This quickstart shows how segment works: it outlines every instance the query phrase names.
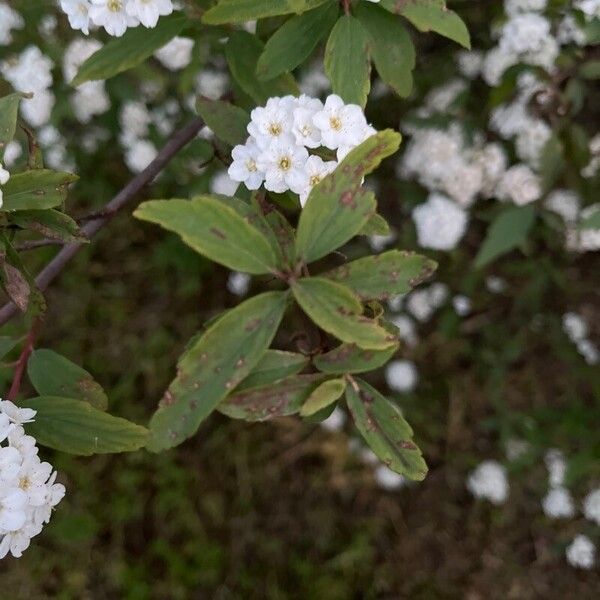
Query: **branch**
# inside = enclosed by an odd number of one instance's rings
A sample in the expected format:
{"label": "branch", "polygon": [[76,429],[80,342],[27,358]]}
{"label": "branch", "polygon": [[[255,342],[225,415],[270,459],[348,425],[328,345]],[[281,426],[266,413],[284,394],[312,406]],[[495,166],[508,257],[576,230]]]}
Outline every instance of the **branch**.
{"label": "branch", "polygon": [[[181,149],[194,138],[203,126],[203,120],[196,118],[173,135],[146,169],[133,178],[103,209],[103,215],[85,224],[82,228],[83,233],[89,240],[120,210],[157,176],[177,153]],[[36,284],[41,291],[45,290],[67,264],[86,243],[72,243],[65,246],[47,265],[36,278]],[[8,302],[0,310],[0,326],[9,321],[16,313],[18,309],[12,302]]]}
{"label": "branch", "polygon": [[38,316],[33,322],[30,330],[28,334],[22,351],[15,365],[15,371],[10,389],[6,397],[7,400],[14,401],[19,393],[24,373],[28,363],[29,358],[34,348],[34,344],[37,336],[38,330],[41,324],[41,321]]}

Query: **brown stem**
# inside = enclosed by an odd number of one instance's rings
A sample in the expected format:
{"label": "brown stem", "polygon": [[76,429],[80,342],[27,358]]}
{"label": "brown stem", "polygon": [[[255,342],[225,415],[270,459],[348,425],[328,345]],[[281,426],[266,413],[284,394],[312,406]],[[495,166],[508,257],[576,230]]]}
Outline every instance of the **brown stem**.
{"label": "brown stem", "polygon": [[344,11],[346,15],[350,15],[350,6],[351,0],[341,0],[341,3]]}
{"label": "brown stem", "polygon": [[[131,180],[103,209],[105,215],[95,218],[82,227],[82,232],[89,240],[121,209],[158,175],[175,155],[180,150],[195,137],[203,125],[203,121],[199,118],[195,118],[172,136],[148,167]],[[70,243],[65,246],[42,270],[36,278],[36,284],[40,290],[44,291],[69,262],[85,244],[81,243]],[[7,302],[0,310],[0,326],[9,321],[16,313],[18,309],[12,302]]]}
{"label": "brown stem", "polygon": [[15,400],[19,393],[24,373],[30,356],[33,351],[36,338],[42,321],[39,317],[36,317],[33,322],[30,330],[28,334],[22,351],[15,365],[15,372],[11,386],[6,398],[11,401]]}

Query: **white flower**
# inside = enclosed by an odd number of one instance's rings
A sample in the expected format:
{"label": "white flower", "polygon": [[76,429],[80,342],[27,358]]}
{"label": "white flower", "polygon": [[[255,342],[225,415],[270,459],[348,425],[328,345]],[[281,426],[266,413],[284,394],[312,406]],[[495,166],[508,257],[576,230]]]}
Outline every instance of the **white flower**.
{"label": "white flower", "polygon": [[600,351],[596,345],[590,340],[586,339],[580,340],[577,344],[577,349],[579,353],[583,356],[586,362],[590,365],[597,365],[600,361]]}
{"label": "white flower", "polygon": [[374,476],[378,485],[384,489],[389,490],[396,490],[406,486],[407,480],[403,476],[393,471],[385,465],[379,463],[374,472]]}
{"label": "white flower", "polygon": [[323,105],[319,99],[304,97],[308,99],[301,103],[302,97],[299,100],[299,106],[293,110],[293,120],[292,133],[299,145],[303,145],[309,148],[318,148],[321,144],[321,131],[313,122],[313,118],[315,114],[323,109]]}
{"label": "white flower", "polygon": [[398,328],[400,339],[405,342],[407,346],[412,347],[416,346],[418,342],[418,337],[414,321],[409,317],[405,315],[396,315],[389,320]]}
{"label": "white flower", "polygon": [[453,306],[456,312],[460,316],[464,316],[468,315],[471,311],[472,305],[470,298],[464,295],[456,295],[452,301]]}
{"label": "white flower", "polygon": [[8,400],[0,400],[0,412],[1,412],[8,416],[11,422],[20,425],[31,422],[33,421],[36,414],[35,410],[27,408],[19,408],[12,402]]}
{"label": "white flower", "polygon": [[126,11],[128,15],[137,19],[144,26],[148,28],[153,28],[157,25],[159,17],[168,15],[173,12],[173,7],[172,0],[127,0],[126,5]]}
{"label": "white flower", "polygon": [[259,148],[252,138],[249,138],[245,145],[238,145],[233,148],[232,153],[233,161],[228,170],[229,177],[234,181],[244,183],[249,190],[257,190],[264,181],[264,173],[258,169],[257,162],[261,152]]}
{"label": "white flower", "polygon": [[566,312],[562,318],[562,324],[563,330],[567,335],[571,341],[575,343],[580,341],[587,337],[588,333],[588,327],[586,321],[578,314],[574,312]]}
{"label": "white flower", "polygon": [[210,183],[210,189],[211,193],[227,196],[232,196],[235,194],[239,184],[231,178],[227,171],[221,170],[214,175]]}
{"label": "white flower", "polygon": [[570,518],[574,516],[575,510],[573,500],[569,491],[563,487],[556,487],[549,490],[542,503],[543,510],[546,515],[551,518]]}
{"label": "white flower", "polygon": [[66,48],[63,55],[63,74],[66,82],[70,82],[76,75],[80,67],[87,59],[101,48],[102,44],[96,40],[80,38],[75,38]]}
{"label": "white flower", "polygon": [[186,67],[191,61],[194,43],[193,39],[177,36],[168,43],[153,54],[167,69],[173,71],[181,70]]}
{"label": "white flower", "polygon": [[[15,483],[18,477],[23,459],[23,456],[16,447],[8,446],[6,447],[0,447],[0,481],[6,484],[6,482]],[[9,432],[14,425],[8,427]]]}
{"label": "white flower", "polygon": [[222,97],[227,91],[229,83],[229,79],[226,73],[205,68],[200,71],[196,78],[195,83],[196,90],[199,95],[204,96],[212,100],[216,100]]}
{"label": "white flower", "polygon": [[301,205],[304,206],[309,195],[313,187],[317,185],[322,179],[334,171],[337,166],[337,162],[333,161],[324,162],[319,156],[314,155],[308,157],[303,170],[300,176],[291,187],[292,191],[299,194]]}
{"label": "white flower", "polygon": [[488,460],[481,463],[469,476],[467,482],[467,487],[474,497],[488,499],[493,503],[498,505],[504,503],[508,496],[509,487],[505,469],[502,465],[492,460]]}
{"label": "white flower", "polygon": [[544,459],[549,475],[549,482],[551,487],[558,487],[563,485],[567,468],[567,464],[563,453],[557,449],[551,449],[546,452]]}
{"label": "white flower", "polygon": [[0,185],[5,185],[8,181],[10,177],[10,172],[9,174],[8,170],[4,169],[1,162],[0,163]]}
{"label": "white flower", "polygon": [[499,46],[506,52],[520,55],[540,50],[547,39],[551,37],[549,20],[543,16],[533,13],[526,13],[513,16],[503,27]]}
{"label": "white flower", "polygon": [[238,272],[234,272],[229,275],[226,286],[229,292],[237,296],[245,296],[248,292],[250,282],[251,278],[249,274]]}
{"label": "white flower", "polygon": [[549,194],[544,202],[545,208],[561,216],[566,223],[575,223],[578,218],[580,210],[580,197],[576,192],[565,189],[556,189]]}
{"label": "white flower", "polygon": [[139,20],[134,16],[128,14],[127,10],[128,0],[91,0],[92,4],[89,10],[90,17],[95,24],[105,29],[108,34],[116,37],[120,37],[124,34],[128,27],[134,27],[139,24]]}
{"label": "white flower", "polygon": [[456,247],[466,231],[468,220],[468,214],[454,202],[441,194],[431,194],[426,202],[416,207],[412,212],[412,217],[417,230],[418,242],[421,247],[442,250],[450,250]]}
{"label": "white flower", "polygon": [[294,138],[291,135],[293,119],[290,109],[278,98],[270,98],[265,107],[258,107],[252,110],[251,115],[251,120],[247,128],[249,134],[253,137],[256,144],[262,149],[266,149],[277,140]]}
{"label": "white flower", "polygon": [[259,170],[265,173],[265,188],[270,191],[281,193],[289,189],[300,188],[305,177],[304,170],[308,157],[308,151],[303,147],[297,146],[291,136],[285,136],[272,142],[270,146],[260,154],[257,165]]}
{"label": "white flower", "polygon": [[125,156],[125,161],[130,170],[135,173],[141,172],[155,159],[158,152],[153,143],[148,140],[135,140],[127,150]]}
{"label": "white flower", "polygon": [[385,373],[386,381],[389,388],[393,391],[405,393],[410,392],[416,387],[418,380],[418,372],[414,363],[407,360],[394,360],[387,365]]}
{"label": "white flower", "polygon": [[593,543],[587,536],[581,534],[576,536],[570,545],[566,548],[566,557],[569,564],[575,567],[589,570],[595,565],[595,555],[596,549]]}
{"label": "white flower", "polygon": [[595,18],[600,18],[600,0],[574,0],[574,7],[580,10],[584,13],[586,20],[591,20]]}
{"label": "white flower", "polygon": [[10,532],[18,530],[25,524],[27,517],[26,512],[28,497],[26,493],[21,489],[17,487],[3,486],[0,487],[0,534],[4,534]]}
{"label": "white flower", "polygon": [[75,30],[81,30],[85,35],[89,35],[90,13],[91,4],[89,0],[60,0],[60,5],[63,12],[67,15],[71,28]]}
{"label": "white flower", "polygon": [[346,105],[339,96],[332,94],[327,98],[323,108],[313,116],[313,123],[320,129],[324,146],[334,150],[341,146],[359,145],[364,138],[364,133],[368,126],[363,112],[360,106],[351,104]]}
{"label": "white flower", "polygon": [[336,407],[329,417],[320,423],[321,426],[329,431],[338,431],[342,429],[346,421],[346,413],[340,408],[336,406]]}
{"label": "white flower", "polygon": [[584,515],[588,520],[593,521],[600,526],[600,488],[596,488],[598,489],[593,490],[584,498],[583,505],[583,509]]}
{"label": "white flower", "polygon": [[516,142],[516,148],[517,156],[522,160],[529,163],[533,168],[538,168],[542,152],[545,146],[552,134],[552,129],[543,121],[539,119],[531,119],[526,122],[526,126],[522,128],[517,137]]}
{"label": "white flower", "polygon": [[150,123],[152,122],[152,118],[145,104],[139,101],[127,101],[122,105],[119,117],[119,122],[121,129],[121,134],[124,140],[133,140],[145,137],[148,133]]}
{"label": "white flower", "polygon": [[542,193],[540,178],[526,165],[522,164],[518,164],[507,170],[500,181],[497,187],[497,194],[500,200],[509,200],[520,206],[528,204],[538,199]]}
{"label": "white flower", "polygon": [[16,11],[4,2],[0,2],[0,46],[8,46],[12,41],[11,29],[22,29],[25,24],[23,17]]}
{"label": "white flower", "polygon": [[483,64],[483,55],[481,52],[472,50],[470,51],[462,50],[457,53],[457,59],[459,70],[463,76],[469,79],[475,79],[480,74]]}

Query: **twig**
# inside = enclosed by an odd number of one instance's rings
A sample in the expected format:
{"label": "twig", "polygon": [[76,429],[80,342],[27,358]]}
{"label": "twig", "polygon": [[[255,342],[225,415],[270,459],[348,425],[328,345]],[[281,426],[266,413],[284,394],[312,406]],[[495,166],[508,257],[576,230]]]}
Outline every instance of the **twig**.
{"label": "twig", "polygon": [[[201,118],[196,118],[173,135],[146,169],[133,178],[103,209],[105,216],[99,217],[86,223],[82,228],[82,232],[89,240],[121,209],[149,183],[156,177],[176,154],[180,150],[197,135],[203,125]],[[65,246],[47,265],[36,278],[36,284],[41,291],[45,290],[66,265],[85,244],[81,243],[72,243]],[[0,309],[0,326],[9,321],[18,310],[14,303],[9,302]]]}
{"label": "twig", "polygon": [[23,376],[30,356],[33,350],[38,331],[41,324],[41,319],[36,317],[27,336],[24,347],[15,365],[15,372],[11,386],[6,398],[11,401],[15,400],[20,390]]}
{"label": "twig", "polygon": [[33,240],[25,241],[21,243],[14,246],[15,250],[19,252],[26,251],[48,246],[63,246],[69,243],[58,239],[44,238],[39,240]]}

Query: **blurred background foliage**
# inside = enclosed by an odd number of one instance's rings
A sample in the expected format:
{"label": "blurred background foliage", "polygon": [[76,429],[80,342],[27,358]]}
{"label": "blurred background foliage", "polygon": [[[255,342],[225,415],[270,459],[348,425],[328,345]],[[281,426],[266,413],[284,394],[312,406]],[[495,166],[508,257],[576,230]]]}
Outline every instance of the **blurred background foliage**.
{"label": "blurred background foliage", "polygon": [[[600,338],[600,271],[597,253],[568,254],[557,231],[539,219],[525,246],[480,271],[471,266],[491,215],[484,206],[460,247],[448,253],[430,253],[440,264],[436,277],[473,301],[470,317],[460,318],[449,303],[419,331],[420,343],[399,353],[418,364],[420,381],[416,391],[397,397],[432,470],[424,482],[391,492],[378,487],[371,468],[350,451],[348,435],[290,419],[260,425],[232,422],[215,414],[194,439],[161,456],[144,453],[86,459],[48,453],[67,488],[67,496],[44,532],[20,560],[6,559],[0,565],[3,591],[11,598],[328,598],[470,598],[595,598],[600,592],[598,571],[578,572],[566,565],[562,552],[582,523],[551,521],[539,510],[547,479],[542,457],[549,447],[558,447],[569,457],[568,484],[578,499],[600,475],[600,372],[586,363],[562,331],[562,314],[573,309],[586,317],[593,338]],[[112,412],[143,424],[172,378],[176,359],[191,336],[210,317],[240,300],[226,289],[228,272],[198,256],[175,237],[121,213],[72,263],[48,293],[49,313],[40,342],[87,368],[109,393]],[[117,144],[119,104],[138,98],[141,80],[157,83],[156,104],[177,97],[179,125],[190,117],[185,98],[194,92],[194,79],[198,70],[223,68],[220,27],[199,33],[192,63],[182,73],[169,73],[153,60],[106,83],[113,107],[93,122],[112,134],[89,154],[76,145],[87,127],[73,119],[67,99],[71,91],[56,68],[54,124],[66,139],[82,177],[69,196],[69,213],[79,216],[101,206],[131,178]],[[454,70],[452,42],[433,34],[413,36],[417,48],[416,87],[409,100],[386,94],[369,101],[367,113],[375,128],[394,127]],[[529,442],[528,452],[510,465],[511,495],[500,509],[473,500],[464,487],[467,472],[485,457],[502,458],[506,441],[516,438]],[[398,180],[391,160],[376,175],[380,210],[397,231],[396,248],[418,249],[409,211],[428,195],[417,184]],[[215,173],[223,169],[216,161],[200,172],[197,168],[212,151],[207,143],[199,138],[173,161],[144,197],[175,197],[209,190]],[[14,33],[16,49],[34,42],[59,65],[66,40],[74,35],[53,4],[14,0],[27,25]],[[468,24],[475,47],[490,47],[489,23],[499,12],[495,2],[449,2]],[[508,91],[483,87],[459,99],[458,112],[464,123],[480,127],[478,106],[495,106]],[[587,132],[598,131],[597,87],[593,87],[580,116]],[[55,253],[51,248],[28,253],[27,262],[35,272]],[[59,17],[54,35],[41,35],[39,24],[48,13]],[[492,274],[508,284],[501,294],[490,293],[484,282]],[[3,335],[23,335],[25,326],[17,319],[3,328]],[[345,252],[350,256],[365,254],[367,241],[361,237]],[[272,18],[260,24],[263,32],[272,31],[282,20]],[[0,370],[4,389],[10,384],[11,368]],[[152,129],[151,138],[159,147],[165,137]],[[255,277],[251,290],[258,291],[264,282]],[[385,387],[382,373],[372,381]]]}

